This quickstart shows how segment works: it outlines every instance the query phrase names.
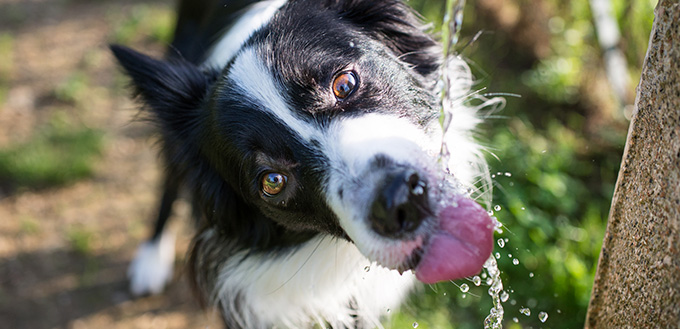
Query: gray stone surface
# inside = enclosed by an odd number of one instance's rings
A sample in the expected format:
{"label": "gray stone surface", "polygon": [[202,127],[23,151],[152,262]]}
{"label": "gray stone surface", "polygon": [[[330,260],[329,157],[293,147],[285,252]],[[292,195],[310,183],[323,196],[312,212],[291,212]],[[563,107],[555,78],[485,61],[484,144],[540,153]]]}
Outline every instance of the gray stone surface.
{"label": "gray stone surface", "polygon": [[680,5],[677,0],[660,0],[655,11],[655,19],[636,100],[636,111],[633,117],[615,191],[586,321],[586,328],[680,328]]}

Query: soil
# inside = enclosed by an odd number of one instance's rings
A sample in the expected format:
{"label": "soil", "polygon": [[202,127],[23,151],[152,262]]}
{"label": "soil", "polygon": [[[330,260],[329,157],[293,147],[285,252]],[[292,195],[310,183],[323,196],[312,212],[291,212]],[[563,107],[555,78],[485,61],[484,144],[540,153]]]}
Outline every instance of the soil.
{"label": "soil", "polygon": [[[0,328],[222,328],[213,312],[200,309],[181,270],[191,229],[185,224],[189,211],[185,201],[175,207],[172,229],[179,233],[175,279],[162,295],[134,299],[128,292],[126,269],[137,247],[149,234],[159,191],[159,166],[153,128],[136,119],[139,112],[123,87],[125,80],[117,69],[107,47],[115,28],[141,1],[23,0],[0,0],[0,35],[9,35],[11,39],[11,61],[2,67],[9,67],[4,100],[0,96],[0,149],[28,139],[56,113],[66,114],[71,121],[105,131],[105,148],[96,165],[94,177],[57,188],[0,193]],[[55,91],[76,74],[84,75],[88,84],[78,92],[75,102],[55,97]],[[164,46],[141,37],[132,46],[145,52],[159,54]],[[144,2],[151,6],[172,9],[173,2]]]}

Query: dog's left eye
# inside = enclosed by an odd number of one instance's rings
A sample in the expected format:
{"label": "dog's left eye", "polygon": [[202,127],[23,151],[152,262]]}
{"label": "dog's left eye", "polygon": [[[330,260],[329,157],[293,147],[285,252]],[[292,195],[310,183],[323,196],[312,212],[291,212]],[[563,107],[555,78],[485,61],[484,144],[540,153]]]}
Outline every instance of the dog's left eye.
{"label": "dog's left eye", "polygon": [[352,71],[346,71],[338,74],[334,79],[332,85],[332,89],[335,96],[340,100],[344,99],[357,89],[358,81],[356,73]]}
{"label": "dog's left eye", "polygon": [[282,192],[285,188],[287,181],[287,177],[279,173],[271,172],[264,175],[261,180],[261,188],[263,193],[267,196],[272,197],[277,195]]}

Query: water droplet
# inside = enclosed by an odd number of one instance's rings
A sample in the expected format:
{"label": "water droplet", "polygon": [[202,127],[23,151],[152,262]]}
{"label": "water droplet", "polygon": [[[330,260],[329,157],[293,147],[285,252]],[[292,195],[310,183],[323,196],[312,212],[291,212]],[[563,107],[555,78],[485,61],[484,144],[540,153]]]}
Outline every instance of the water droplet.
{"label": "water droplet", "polygon": [[447,292],[444,292],[443,295],[446,296],[447,296]]}
{"label": "water droplet", "polygon": [[516,258],[515,257],[512,261],[513,265],[519,265],[519,260]]}
{"label": "water droplet", "polygon": [[417,196],[422,195],[423,195],[424,191],[423,187],[419,185],[412,189],[412,194]]}
{"label": "water droplet", "polygon": [[529,275],[530,278],[533,278],[534,277],[534,273],[532,272],[530,272]]}
{"label": "water droplet", "polygon": [[506,302],[509,298],[509,294],[505,291],[502,291],[500,295],[500,298],[502,302]]}
{"label": "water droplet", "polygon": [[529,308],[524,307],[519,309],[520,313],[521,313],[526,316],[530,316],[531,314],[531,312]]}
{"label": "water droplet", "polygon": [[507,172],[503,174],[507,177],[511,177],[513,175],[509,172]]}
{"label": "water droplet", "polygon": [[508,254],[508,258],[512,258],[512,254]]}
{"label": "water droplet", "polygon": [[356,47],[355,46],[354,42],[351,42],[350,40],[349,46],[352,48]]}
{"label": "water droplet", "polygon": [[474,276],[472,279],[473,284],[476,286],[480,286],[481,282],[481,278],[478,276]]}
{"label": "water droplet", "polygon": [[460,285],[460,290],[464,293],[468,292],[469,290],[469,286],[465,283],[464,283]]}
{"label": "water droplet", "polygon": [[464,300],[467,296],[467,294],[463,294],[462,297]]}
{"label": "water droplet", "polygon": [[413,328],[416,328],[420,325],[416,322],[414,322],[412,325]]}
{"label": "water droplet", "polygon": [[505,246],[505,241],[501,238],[502,239],[498,239],[497,242],[499,247],[502,248]]}
{"label": "water droplet", "polygon": [[499,252],[496,252],[495,255],[496,259],[500,259],[501,255]]}
{"label": "water droplet", "polygon": [[489,216],[493,216],[494,214],[495,213],[491,210],[487,211],[487,212]]}
{"label": "water droplet", "polygon": [[548,318],[548,314],[545,312],[540,312],[538,315],[539,320],[543,323],[546,322],[547,318]]}
{"label": "water droplet", "polygon": [[364,269],[365,272],[369,272],[371,268],[369,267],[371,266],[365,266]]}
{"label": "water droplet", "polygon": [[390,313],[391,311],[392,310],[388,308],[386,311],[388,312],[386,313]]}
{"label": "water droplet", "polygon": [[557,313],[560,314],[562,313],[560,309],[557,309]]}
{"label": "water droplet", "polygon": [[514,317],[512,318],[513,322],[518,323],[519,321],[517,317]]}
{"label": "water droplet", "polygon": [[493,279],[491,278],[487,278],[485,283],[487,284],[485,285],[491,285],[493,283]]}
{"label": "water droplet", "polygon": [[514,306],[515,304],[516,306],[516,302],[517,303],[515,299],[514,299],[510,301],[510,304]]}
{"label": "water droplet", "polygon": [[495,205],[494,208],[495,211],[499,211],[501,210],[501,206],[499,205]]}
{"label": "water droplet", "polygon": [[521,210],[525,210],[525,207],[521,207]]}
{"label": "water droplet", "polygon": [[496,176],[497,175],[493,174],[492,173],[491,178],[495,178]]}

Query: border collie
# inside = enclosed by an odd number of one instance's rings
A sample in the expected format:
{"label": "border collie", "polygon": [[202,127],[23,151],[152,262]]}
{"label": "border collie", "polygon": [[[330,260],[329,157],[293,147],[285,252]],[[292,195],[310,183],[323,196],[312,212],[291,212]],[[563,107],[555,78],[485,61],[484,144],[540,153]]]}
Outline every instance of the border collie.
{"label": "border collie", "polygon": [[[414,12],[401,1],[343,0],[217,0],[181,1],[174,39],[165,59],[155,59],[119,45],[111,48],[153,121],[160,127],[162,154],[167,165],[160,208],[153,237],[141,246],[129,270],[133,294],[159,293],[172,277],[175,239],[163,230],[180,189],[189,190],[198,228],[188,256],[189,276],[203,301],[219,308],[227,328],[358,328],[381,327],[380,320],[399,305],[418,280],[427,284],[476,275],[491,253],[494,224],[484,208],[473,201],[474,181],[487,173],[485,163],[471,131],[479,121],[474,109],[460,105],[451,110],[451,127],[444,134],[438,120],[441,107],[439,97],[440,49]],[[462,99],[470,88],[470,72],[462,61],[454,58],[449,65],[454,78],[450,93]],[[441,161],[442,140],[449,148],[450,156]]]}

